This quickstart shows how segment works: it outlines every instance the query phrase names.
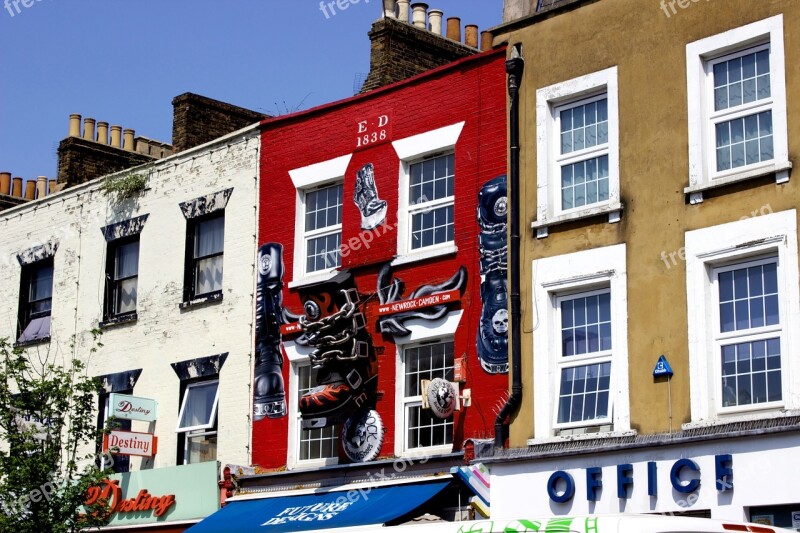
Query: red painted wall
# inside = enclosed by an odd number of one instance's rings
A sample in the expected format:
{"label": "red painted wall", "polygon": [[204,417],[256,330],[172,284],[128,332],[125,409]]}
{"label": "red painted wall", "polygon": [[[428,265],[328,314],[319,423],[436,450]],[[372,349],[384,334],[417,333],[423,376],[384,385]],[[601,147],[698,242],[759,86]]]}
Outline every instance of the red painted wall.
{"label": "red painted wall", "polygon": [[[378,196],[389,204],[386,222],[392,229],[397,222],[399,159],[390,142],[359,150],[356,146],[356,122],[389,113],[392,121],[391,139],[398,140],[462,121],[466,121],[455,149],[455,238],[458,254],[394,267],[392,274],[406,282],[405,296],[420,285],[443,282],[464,265],[468,271],[467,287],[459,305],[464,311],[454,342],[454,356],[467,355],[467,381],[462,387],[472,389],[472,406],[455,413],[454,450],[460,450],[465,439],[472,437],[492,437],[496,406],[508,389],[508,375],[488,375],[480,366],[476,352],[476,338],[481,310],[477,212],[478,192],[485,182],[506,172],[506,138],[505,51],[499,50],[475,56],[377,91],[301,113],[263,122],[260,180],[259,244],[276,241],[284,246],[284,305],[296,314],[303,312],[296,291],[287,288],[292,279],[295,238],[295,190],[288,171],[355,152],[344,177],[342,243],[360,234],[360,214],[353,200],[356,172],[367,162],[374,163]],[[394,456],[395,420],[395,372],[396,350],[391,338],[375,331],[377,299],[368,304],[367,317],[379,359],[378,391],[384,393],[377,407],[387,429],[380,457]],[[390,229],[369,245],[342,258],[343,268],[351,268],[360,294],[374,294],[379,267],[395,258],[398,232]],[[258,421],[253,426],[253,464],[275,469],[286,465],[288,417]],[[295,401],[296,391],[288,390],[288,359],[284,365],[284,379],[287,386],[287,401]]]}

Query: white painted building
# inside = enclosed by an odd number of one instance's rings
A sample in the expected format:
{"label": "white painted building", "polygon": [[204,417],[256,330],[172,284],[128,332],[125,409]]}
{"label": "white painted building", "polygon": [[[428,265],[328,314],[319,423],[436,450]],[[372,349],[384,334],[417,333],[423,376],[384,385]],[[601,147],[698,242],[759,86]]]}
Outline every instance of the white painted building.
{"label": "white painted building", "polygon": [[[106,392],[125,393],[158,401],[158,414],[156,422],[129,421],[133,432],[155,433],[159,448],[154,458],[131,458],[129,466],[122,459],[114,469],[136,471],[201,462],[249,464],[254,298],[257,221],[257,195],[260,141],[258,129],[255,125],[159,161],[112,175],[111,179],[134,175],[147,177],[145,190],[119,203],[101,189],[105,177],[0,213],[0,302],[0,335],[25,346],[31,354],[47,355],[61,364],[72,357],[71,338],[77,338],[75,355],[87,360],[90,375],[100,377]],[[102,330],[102,347],[90,356],[93,328]],[[106,396],[100,397],[99,411]]]}

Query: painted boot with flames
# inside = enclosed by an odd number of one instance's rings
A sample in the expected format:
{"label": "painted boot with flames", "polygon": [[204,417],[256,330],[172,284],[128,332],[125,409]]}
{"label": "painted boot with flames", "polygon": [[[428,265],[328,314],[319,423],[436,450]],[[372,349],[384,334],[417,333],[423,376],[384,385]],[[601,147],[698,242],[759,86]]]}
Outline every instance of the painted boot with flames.
{"label": "painted boot with flames", "polygon": [[366,163],[357,173],[354,196],[354,201],[359,209],[361,216],[361,230],[368,230],[374,229],[385,221],[387,210],[387,201],[379,199],[374,177],[374,167],[372,163]]}
{"label": "painted boot with flames", "polygon": [[304,308],[307,314],[300,319],[300,325],[303,335],[298,341],[314,349],[309,356],[313,366],[317,369],[317,385],[300,398],[299,408],[305,428],[325,427],[339,423],[358,410],[374,408],[377,383],[377,362],[369,333],[365,330],[366,322],[358,307],[358,295],[355,289],[338,291],[342,300],[333,305],[332,313],[324,317],[318,301],[312,298],[305,301]]}
{"label": "painted boot with flames", "polygon": [[482,368],[490,374],[508,373],[508,299],[506,278],[507,274],[507,201],[506,176],[499,176],[485,183],[479,194],[478,216],[480,252],[481,294],[482,307],[477,338],[477,351]]}
{"label": "painted boot with flames", "polygon": [[286,415],[286,405],[283,376],[282,377],[283,360],[281,345],[280,326],[283,314],[282,295],[284,267],[282,257],[282,244],[268,243],[260,247],[258,255],[258,277],[256,301],[254,392],[254,422],[267,418],[277,418]]}

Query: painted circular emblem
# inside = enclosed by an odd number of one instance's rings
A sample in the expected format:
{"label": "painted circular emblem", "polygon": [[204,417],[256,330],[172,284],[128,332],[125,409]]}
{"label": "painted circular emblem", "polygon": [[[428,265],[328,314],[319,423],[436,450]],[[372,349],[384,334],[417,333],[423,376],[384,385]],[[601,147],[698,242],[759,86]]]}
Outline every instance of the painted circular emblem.
{"label": "painted circular emblem", "polygon": [[496,216],[501,217],[505,217],[507,213],[507,197],[503,196],[503,197],[497,199],[494,205],[493,209]]}
{"label": "painted circular emblem", "polygon": [[260,257],[259,266],[259,270],[261,275],[265,275],[269,272],[272,267],[272,259],[269,254],[265,254]]}
{"label": "painted circular emblem", "polygon": [[380,416],[376,410],[363,410],[355,413],[346,420],[343,427],[342,438],[343,448],[348,458],[354,462],[367,462],[376,459],[382,447],[384,436],[384,427]]}
{"label": "painted circular emblem", "polygon": [[310,319],[315,321],[319,319],[321,315],[321,310],[319,306],[316,302],[312,300],[307,300],[304,305],[304,309],[306,316]]}
{"label": "painted circular emblem", "polygon": [[455,410],[456,398],[457,392],[453,384],[446,380],[441,378],[434,378],[430,383],[427,390],[427,400],[433,414],[438,418],[442,419],[450,417]]}

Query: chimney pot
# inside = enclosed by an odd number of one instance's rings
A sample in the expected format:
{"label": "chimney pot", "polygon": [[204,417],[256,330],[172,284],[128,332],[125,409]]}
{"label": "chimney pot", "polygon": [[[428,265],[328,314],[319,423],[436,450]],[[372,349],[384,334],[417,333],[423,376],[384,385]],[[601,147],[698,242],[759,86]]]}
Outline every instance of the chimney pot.
{"label": "chimney pot", "polygon": [[55,187],[57,182],[55,179],[51,179],[48,183],[48,194],[51,194],[55,192]]}
{"label": "chimney pot", "polygon": [[430,24],[430,31],[437,35],[443,35],[443,26],[442,24],[444,11],[437,9],[432,9],[428,12],[428,16]]}
{"label": "chimney pot", "polygon": [[389,18],[396,19],[396,0],[383,0],[384,18]]}
{"label": "chimney pot", "polygon": [[0,172],[0,194],[5,195],[9,195],[11,190],[11,172]]}
{"label": "chimney pot", "polygon": [[458,17],[449,17],[447,20],[447,31],[446,38],[456,41],[460,43],[461,41],[461,19]]}
{"label": "chimney pot", "polygon": [[121,148],[121,134],[122,130],[121,126],[117,125],[111,125],[111,146],[117,148]]}
{"label": "chimney pot", "polygon": [[418,28],[423,29],[427,29],[427,22],[426,18],[427,12],[429,6],[425,3],[419,2],[411,5],[412,11],[412,15],[413,25]]}
{"label": "chimney pot", "polygon": [[39,199],[44,198],[47,194],[47,176],[38,176],[36,183],[36,198]]}
{"label": "chimney pot", "polygon": [[30,180],[26,182],[25,195],[25,200],[34,200],[36,192],[36,182]]}
{"label": "chimney pot", "polygon": [[481,35],[480,47],[481,51],[487,51],[492,49],[493,45],[493,36],[491,32],[487,31],[483,31],[480,35]]}
{"label": "chimney pot", "polygon": [[397,18],[402,22],[409,24],[409,8],[410,0],[397,0],[397,7],[398,13]]}
{"label": "chimney pot", "polygon": [[97,141],[99,144],[108,145],[108,122],[97,122]]}
{"label": "chimney pot", "polygon": [[69,137],[81,137],[81,118],[82,118],[80,114],[71,114],[69,121]]}
{"label": "chimney pot", "polygon": [[23,180],[21,177],[14,177],[13,180],[12,196],[19,198],[22,198]]}
{"label": "chimney pot", "polygon": [[135,145],[134,138],[135,140],[135,130],[131,129],[125,129],[123,133],[124,140],[123,149],[127,151],[134,151]]}
{"label": "chimney pot", "polygon": [[464,44],[473,48],[478,48],[478,37],[479,37],[477,25],[465,25],[465,40]]}
{"label": "chimney pot", "polygon": [[95,119],[91,118],[84,118],[84,132],[83,137],[85,140],[94,141],[95,139]]}

